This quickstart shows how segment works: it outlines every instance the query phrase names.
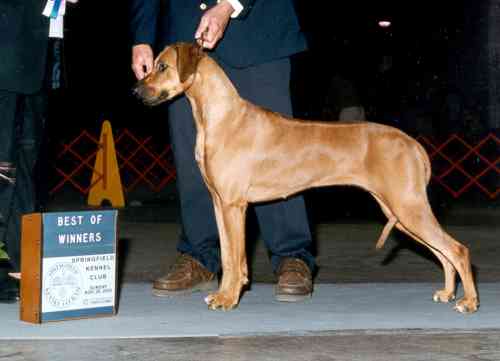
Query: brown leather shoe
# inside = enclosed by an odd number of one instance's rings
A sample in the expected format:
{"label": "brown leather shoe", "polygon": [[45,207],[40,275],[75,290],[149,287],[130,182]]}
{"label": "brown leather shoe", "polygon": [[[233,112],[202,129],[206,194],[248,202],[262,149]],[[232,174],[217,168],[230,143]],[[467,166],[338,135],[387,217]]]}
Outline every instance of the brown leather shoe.
{"label": "brown leather shoe", "polygon": [[199,291],[216,290],[218,285],[215,274],[209,271],[200,263],[188,254],[179,254],[175,263],[168,274],[155,280],[153,286],[153,295],[160,296],[170,296],[188,294]]}
{"label": "brown leather shoe", "polygon": [[275,288],[275,299],[282,302],[297,302],[311,297],[313,288],[311,271],[305,262],[297,258],[286,258],[282,260],[277,272],[278,282]]}

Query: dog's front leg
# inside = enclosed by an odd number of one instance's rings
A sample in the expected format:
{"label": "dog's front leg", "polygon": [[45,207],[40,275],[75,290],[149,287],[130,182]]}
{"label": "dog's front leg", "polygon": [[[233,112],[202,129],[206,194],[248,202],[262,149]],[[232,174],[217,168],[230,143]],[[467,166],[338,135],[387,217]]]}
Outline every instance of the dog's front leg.
{"label": "dog's front leg", "polygon": [[206,301],[210,309],[218,309],[229,310],[235,307],[238,303],[241,292],[243,286],[248,283],[248,274],[246,258],[245,241],[245,217],[247,204],[225,204],[218,196],[213,196],[215,212],[219,232],[222,266],[222,280],[218,291],[208,296]]}

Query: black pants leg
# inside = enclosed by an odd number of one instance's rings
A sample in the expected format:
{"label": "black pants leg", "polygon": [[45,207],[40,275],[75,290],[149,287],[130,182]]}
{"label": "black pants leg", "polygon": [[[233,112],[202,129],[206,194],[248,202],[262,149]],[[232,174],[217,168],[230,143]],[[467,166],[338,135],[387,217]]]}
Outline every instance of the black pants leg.
{"label": "black pants leg", "polygon": [[15,184],[4,182],[0,183],[0,213],[1,217],[0,238],[6,243],[11,265],[14,271],[20,271],[20,255],[21,215],[35,211],[35,187],[33,179],[33,172],[39,148],[41,134],[45,120],[46,104],[46,95],[42,92],[29,95],[0,91],[0,122],[2,126],[0,132],[0,162],[10,162],[15,169]]}

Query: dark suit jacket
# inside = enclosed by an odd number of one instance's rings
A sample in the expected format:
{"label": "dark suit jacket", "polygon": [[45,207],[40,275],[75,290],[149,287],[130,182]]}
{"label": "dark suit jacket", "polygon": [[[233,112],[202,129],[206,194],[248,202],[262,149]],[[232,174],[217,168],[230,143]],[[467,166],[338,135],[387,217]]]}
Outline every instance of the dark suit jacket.
{"label": "dark suit jacket", "polygon": [[31,94],[41,89],[45,72],[49,24],[48,18],[42,15],[43,8],[46,2],[45,0],[0,0],[0,89],[20,93]]}
{"label": "dark suit jacket", "polygon": [[[241,68],[288,56],[306,49],[305,38],[301,32],[295,11],[293,0],[240,0],[245,9],[238,18],[231,20],[223,38],[216,48],[213,55],[230,66]],[[194,41],[194,34],[203,12],[200,8],[201,0],[131,0],[131,34],[133,44],[145,43],[163,48],[167,44],[179,41]],[[216,4],[215,0],[202,1],[209,6]]]}

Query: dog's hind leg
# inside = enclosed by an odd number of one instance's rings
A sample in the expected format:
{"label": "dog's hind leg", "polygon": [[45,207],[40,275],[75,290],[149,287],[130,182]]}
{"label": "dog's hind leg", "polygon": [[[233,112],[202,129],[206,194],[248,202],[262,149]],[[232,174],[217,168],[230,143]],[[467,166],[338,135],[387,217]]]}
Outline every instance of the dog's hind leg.
{"label": "dog's hind leg", "polygon": [[219,232],[222,267],[222,280],[218,291],[209,295],[205,300],[210,309],[218,309],[229,310],[235,307],[238,303],[243,286],[248,283],[248,275],[245,245],[245,217],[247,204],[236,205],[226,204],[217,196],[213,196],[215,212]]}
{"label": "dog's hind leg", "polygon": [[429,246],[430,251],[439,259],[442,264],[445,275],[445,287],[442,289],[435,292],[433,296],[433,301],[438,302],[447,303],[455,299],[456,281],[456,271],[455,267],[451,264],[445,256],[438,251]]}
{"label": "dog's hind leg", "polygon": [[433,300],[436,302],[441,302],[446,303],[454,299],[455,299],[456,279],[456,271],[453,265],[438,251],[431,247],[422,240],[410,232],[403,226],[399,224],[397,218],[390,209],[388,205],[382,200],[381,196],[372,192],[373,196],[379,204],[383,212],[388,217],[388,222],[385,226],[376,244],[376,249],[382,248],[391,230],[395,226],[400,230],[410,236],[429,249],[438,259],[442,264],[445,275],[445,285],[444,289],[436,291],[433,296]]}
{"label": "dog's hind leg", "polygon": [[468,248],[457,241],[444,231],[435,218],[429,205],[425,198],[420,201],[412,197],[412,201],[400,202],[401,206],[397,208],[396,215],[398,218],[397,228],[410,235],[411,237],[429,247],[435,254],[439,253],[442,256],[437,258],[442,262],[445,273],[445,289],[435,293],[434,299],[440,301],[445,301],[450,299],[454,296],[455,282],[455,269],[461,277],[464,290],[464,297],[456,302],[455,310],[463,313],[476,311],[479,305],[478,295],[475,286],[472,272],[469,252]]}
{"label": "dog's hind leg", "polygon": [[446,303],[454,299],[455,299],[456,279],[456,271],[452,264],[438,251],[428,245],[422,240],[406,230],[406,228],[398,223],[398,219],[394,215],[390,209],[381,198],[379,195],[372,193],[373,196],[379,204],[383,212],[388,217],[388,222],[385,226],[376,244],[376,249],[382,248],[391,230],[395,226],[400,230],[415,239],[419,243],[427,247],[438,259],[442,264],[445,275],[445,285],[444,289],[436,291],[433,296],[433,300],[436,302],[441,302]]}

